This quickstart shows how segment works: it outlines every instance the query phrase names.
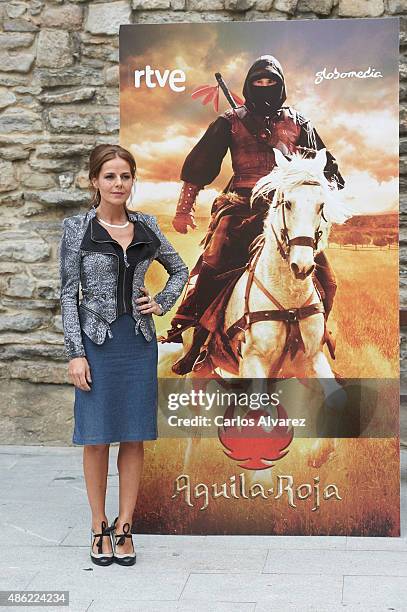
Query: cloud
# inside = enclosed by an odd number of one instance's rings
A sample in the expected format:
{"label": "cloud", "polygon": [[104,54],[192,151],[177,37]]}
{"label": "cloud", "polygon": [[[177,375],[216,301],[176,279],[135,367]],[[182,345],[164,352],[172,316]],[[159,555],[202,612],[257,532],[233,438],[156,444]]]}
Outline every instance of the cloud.
{"label": "cloud", "polygon": [[[134,198],[130,208],[146,211],[151,214],[162,215],[171,215],[175,214],[176,206],[180,193],[180,183],[169,181],[152,182],[150,181],[138,181]],[[197,216],[210,216],[210,210],[213,201],[218,193],[217,189],[208,188],[201,191],[198,195],[196,203],[196,212]]]}
{"label": "cloud", "polygon": [[363,214],[398,210],[398,179],[392,179],[381,182],[377,180],[370,174],[367,171],[350,173],[347,177],[347,183],[345,188],[341,193],[342,198],[352,206],[356,213]]}
{"label": "cloud", "polygon": [[[128,32],[125,45],[121,42],[120,142],[135,154],[141,183],[139,205],[174,209],[180,187],[179,176],[185,158],[217,115],[210,104],[203,106],[200,100],[193,100],[190,95],[197,85],[215,84],[214,71],[220,71],[231,90],[240,93],[249,67],[261,53],[273,52],[282,63],[286,76],[288,95],[287,102],[311,120],[327,147],[337,159],[346,183],[345,197],[355,202],[362,212],[385,210],[394,207],[397,200],[398,150],[397,63],[387,49],[391,28],[389,24],[365,23],[360,20],[356,23],[284,24],[217,24],[146,26],[137,29],[137,37]],[[144,69],[146,64],[159,69],[184,69],[187,77],[185,91],[177,94],[168,88],[136,89],[133,83],[134,69]],[[370,65],[383,72],[384,79],[348,79],[325,81],[318,86],[314,83],[316,71],[337,66],[340,71],[366,68]],[[202,206],[206,211],[217,190],[223,188],[230,176],[230,162],[225,158],[220,176],[199,197],[208,198]],[[228,107],[228,102],[221,96],[220,114]],[[370,38],[365,35],[371,31],[377,33]],[[383,42],[382,49],[377,43],[378,39]]]}

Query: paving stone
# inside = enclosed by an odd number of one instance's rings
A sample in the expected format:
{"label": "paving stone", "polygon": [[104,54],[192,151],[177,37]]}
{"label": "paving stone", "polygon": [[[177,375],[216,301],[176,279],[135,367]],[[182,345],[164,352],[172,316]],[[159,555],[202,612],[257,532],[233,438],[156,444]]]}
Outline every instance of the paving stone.
{"label": "paving stone", "polygon": [[347,604],[351,603],[365,606],[365,610],[370,610],[371,605],[378,606],[382,606],[382,609],[396,609],[405,610],[407,599],[407,581],[405,577],[395,576],[387,576],[384,578],[381,574],[374,576],[365,576],[361,575],[344,577],[343,602]]}
{"label": "paving stone", "polygon": [[396,551],[352,550],[342,551],[318,550],[314,551],[280,550],[277,556],[272,550],[269,554],[263,570],[264,573],[300,574],[335,575],[381,575],[385,581],[388,576],[407,576],[407,554],[403,551]]}
{"label": "paving stone", "polygon": [[249,581],[244,573],[231,575],[225,574],[201,574],[195,573],[190,576],[180,599],[188,598],[208,602],[219,600],[234,602],[268,601],[277,606],[288,603],[296,603],[300,605],[311,603],[317,598],[321,607],[326,603],[340,603],[342,591],[342,576],[321,576],[306,574],[298,574],[250,575]]}

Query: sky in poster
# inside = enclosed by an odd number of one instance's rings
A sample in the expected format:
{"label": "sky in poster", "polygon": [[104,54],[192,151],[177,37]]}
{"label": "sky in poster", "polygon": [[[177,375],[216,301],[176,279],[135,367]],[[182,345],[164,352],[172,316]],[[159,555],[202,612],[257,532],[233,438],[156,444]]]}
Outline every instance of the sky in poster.
{"label": "sky in poster", "polygon": [[[247,70],[255,59],[263,54],[273,54],[281,63],[285,73],[288,103],[311,120],[328,148],[336,157],[346,182],[343,196],[360,214],[397,210],[398,202],[398,23],[396,19],[352,19],[341,20],[250,22],[121,26],[120,35],[120,102],[121,114],[120,143],[133,152],[140,170],[136,207],[153,213],[170,214],[174,211],[180,188],[180,171],[185,157],[217,115],[211,104],[203,106],[201,101],[191,99],[191,92],[199,85],[216,84],[214,73],[219,70],[231,89],[240,95]],[[147,64],[160,71],[182,69],[186,76],[185,91],[175,93],[168,86],[148,88],[143,80],[140,88],[134,87],[134,70],[143,70]],[[226,184],[231,174],[230,162],[227,155],[218,178],[201,193],[198,201],[200,214],[207,214],[213,198]],[[323,70],[344,72],[366,70],[370,68],[382,73],[382,78],[350,78],[325,80],[316,85],[316,73]],[[228,108],[226,100],[221,98],[219,114]]]}

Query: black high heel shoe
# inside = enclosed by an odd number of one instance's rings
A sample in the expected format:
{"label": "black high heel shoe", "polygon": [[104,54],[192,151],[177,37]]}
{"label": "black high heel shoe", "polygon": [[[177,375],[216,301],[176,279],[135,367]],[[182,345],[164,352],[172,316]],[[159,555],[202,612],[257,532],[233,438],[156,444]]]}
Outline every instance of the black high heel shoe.
{"label": "black high heel shoe", "polygon": [[123,533],[117,535],[115,527],[118,519],[117,516],[110,528],[112,534],[113,550],[114,561],[119,564],[123,566],[130,566],[136,564],[136,553],[134,550],[134,544],[133,547],[133,552],[121,554],[116,552],[116,546],[124,544],[126,538],[130,538],[133,544],[132,538],[132,534],[130,532],[130,524],[126,522],[123,526]]}
{"label": "black high heel shoe", "polygon": [[[111,528],[107,527],[107,523],[104,521],[102,521],[101,526],[101,533],[94,533],[93,529],[91,529],[91,549],[90,554],[92,562],[97,565],[102,566],[107,566],[113,563],[114,559],[113,552],[103,553],[103,537],[107,535],[111,538]],[[93,546],[95,541],[98,536],[99,539],[97,543],[98,553],[93,552]]]}

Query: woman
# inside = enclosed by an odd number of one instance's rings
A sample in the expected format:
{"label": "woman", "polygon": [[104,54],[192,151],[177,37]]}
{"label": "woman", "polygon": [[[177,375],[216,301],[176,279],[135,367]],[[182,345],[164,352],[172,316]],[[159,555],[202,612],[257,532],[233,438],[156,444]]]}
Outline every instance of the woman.
{"label": "woman", "polygon": [[[186,265],[160,230],[155,217],[145,213],[129,211],[125,204],[132,194],[136,170],[135,159],[126,149],[116,145],[98,145],[90,152],[89,179],[94,194],[90,210],[63,220],[63,234],[60,247],[61,305],[65,349],[69,362],[68,373],[75,386],[73,444],[84,445],[83,462],[87,492],[92,514],[91,560],[98,565],[109,565],[114,561],[122,565],[134,565],[136,557],[130,532],[143,464],[143,440],[157,439],[157,357],[158,351],[153,314],[162,316],[175,304],[189,276]],[[105,502],[110,443],[120,442],[117,465],[119,473],[119,514],[110,527],[105,512]],[[170,275],[163,290],[152,298],[144,286],[144,276],[150,264],[156,258]],[[82,299],[79,304],[79,285],[81,285]]]}

